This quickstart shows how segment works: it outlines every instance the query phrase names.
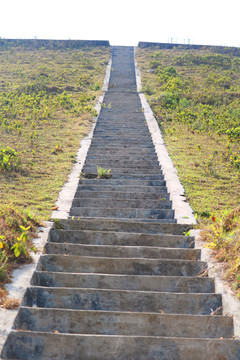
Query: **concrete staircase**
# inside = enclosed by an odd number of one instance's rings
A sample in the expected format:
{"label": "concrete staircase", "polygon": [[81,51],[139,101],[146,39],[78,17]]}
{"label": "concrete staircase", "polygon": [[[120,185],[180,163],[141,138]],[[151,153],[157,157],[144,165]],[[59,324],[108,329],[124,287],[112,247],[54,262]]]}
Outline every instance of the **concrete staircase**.
{"label": "concrete staircase", "polygon": [[[200,260],[200,251],[194,248],[194,238],[182,234],[189,229],[189,225],[177,224],[161,170],[151,140],[136,89],[132,47],[114,47],[110,86],[94,132],[94,137],[84,167],[85,179],[80,179],[68,220],[62,220],[58,227],[50,231],[48,242],[31,281],[32,286],[27,289],[24,300],[2,353],[2,359],[53,359],[144,360],[148,359],[175,360],[240,360],[240,341],[233,339],[233,323],[231,317],[221,315],[222,296],[215,293],[213,280],[207,277],[207,264]],[[111,179],[97,179],[97,165],[112,171]]]}

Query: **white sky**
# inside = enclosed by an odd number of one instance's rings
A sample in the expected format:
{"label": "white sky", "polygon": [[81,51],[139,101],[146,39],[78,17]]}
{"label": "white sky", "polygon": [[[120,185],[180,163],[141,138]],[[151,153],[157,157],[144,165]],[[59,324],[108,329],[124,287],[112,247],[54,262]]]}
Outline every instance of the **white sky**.
{"label": "white sky", "polygon": [[0,38],[22,38],[59,39],[102,40],[109,40],[112,45],[136,45],[139,41],[162,42],[176,42],[181,43],[189,41],[194,44],[240,46],[240,0],[203,0],[197,1],[191,0],[122,0],[118,1],[108,0],[0,0]]}

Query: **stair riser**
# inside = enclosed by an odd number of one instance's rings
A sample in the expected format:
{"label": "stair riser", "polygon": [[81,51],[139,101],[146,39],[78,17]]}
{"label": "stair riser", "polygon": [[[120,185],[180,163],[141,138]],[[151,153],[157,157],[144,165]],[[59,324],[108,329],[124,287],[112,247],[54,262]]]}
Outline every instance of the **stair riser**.
{"label": "stair riser", "polygon": [[177,314],[208,315],[222,305],[221,299],[221,295],[215,294],[187,294],[175,293],[141,292],[127,291],[90,289],[56,288],[28,288],[24,298],[23,305],[32,307],[68,309],[79,310],[91,310],[114,311],[139,312],[149,312]]}
{"label": "stair riser", "polygon": [[191,225],[187,224],[160,223],[147,223],[136,220],[134,221],[128,221],[128,222],[120,220],[104,219],[79,219],[81,220],[67,219],[68,220],[62,219],[61,223],[64,229],[69,230],[86,230],[109,231],[130,232],[152,234],[177,234],[181,235],[185,232],[189,231],[192,227]]}
{"label": "stair riser", "polygon": [[174,261],[172,260],[153,259],[123,258],[107,258],[70,256],[54,255],[43,255],[38,265],[37,270],[44,271],[67,272],[78,272],[110,274],[144,275],[185,276],[196,276],[206,268],[206,262],[179,260]]}
{"label": "stair riser", "polygon": [[148,291],[170,292],[185,293],[213,293],[215,288],[213,280],[209,278],[183,277],[175,276],[177,277],[151,276],[152,277],[146,276],[114,275],[88,274],[41,272],[35,272],[31,281],[32,285],[48,287],[65,287],[106,289],[125,290]]}
{"label": "stair riser", "polygon": [[105,185],[104,188],[100,185],[87,185],[83,184],[85,185],[80,185],[78,186],[77,191],[92,191],[97,192],[95,191],[102,192],[110,191],[113,192],[121,192],[126,193],[128,192],[137,194],[138,193],[142,196],[148,196],[149,194],[153,195],[152,199],[158,200],[162,194],[166,195],[167,194],[167,190],[165,186],[143,186],[141,185],[137,186],[111,185]]}
{"label": "stair riser", "polygon": [[201,251],[196,249],[168,249],[152,247],[145,247],[137,246],[139,247],[127,246],[123,247],[117,246],[93,246],[74,244],[67,244],[48,242],[45,246],[45,252],[48,254],[62,254],[84,256],[114,257],[137,258],[145,258],[172,259],[195,260],[199,260],[200,258]]}
{"label": "stair riser", "polygon": [[113,185],[130,186],[135,186],[133,187],[142,186],[149,186],[153,187],[166,186],[166,184],[165,180],[153,181],[139,180],[115,179],[109,178],[111,179],[83,179],[79,180],[79,185],[85,185],[83,184],[90,185],[99,185],[104,186],[104,187],[108,185],[113,186]]}
{"label": "stair riser", "polygon": [[26,332],[19,331],[11,334],[5,347],[4,354],[4,358],[23,360],[45,360],[54,359],[63,360],[76,359],[76,353],[78,360],[114,360],[112,359],[124,360],[128,359],[135,360],[194,360],[201,360],[205,359],[218,360],[222,359],[233,360],[240,360],[240,343],[236,340],[230,340],[196,339],[149,337],[99,336],[90,336],[37,333],[30,334]]}
{"label": "stair riser", "polygon": [[50,309],[22,308],[19,313],[15,321],[14,328],[19,329],[33,331],[53,332],[57,331],[61,333],[92,334],[112,335],[149,336],[176,337],[181,337],[218,338],[222,337],[229,338],[233,336],[233,322],[231,317],[213,316],[204,316],[179,315],[136,313],[121,313],[98,311],[78,311]]}
{"label": "stair riser", "polygon": [[149,219],[174,219],[174,211],[170,209],[159,209],[161,210],[155,209],[126,209],[122,208],[120,209],[110,208],[112,209],[106,208],[95,208],[87,207],[89,208],[79,207],[75,208],[73,206],[70,210],[69,215],[72,216],[95,217],[118,218],[122,218],[133,219],[131,218],[142,219],[146,218]]}
{"label": "stair riser", "polygon": [[[116,165],[117,166],[111,167],[111,172],[112,176],[122,175],[121,176],[129,175],[132,177],[133,175],[137,175],[142,176],[140,175],[146,174],[146,176],[155,175],[162,175],[161,169],[157,167],[155,168],[150,168],[146,166],[141,168],[140,167],[138,168],[136,167],[132,169],[131,170],[127,164],[124,168],[123,166],[120,167]],[[96,164],[95,164],[91,167],[86,167],[84,166],[81,173],[98,175],[97,170]],[[110,167],[107,168],[110,169]]]}
{"label": "stair riser", "polygon": [[[153,192],[143,193],[145,192],[131,192],[134,190],[130,189],[129,191],[124,192],[122,188],[122,191],[115,191],[110,188],[106,185],[105,187],[104,185],[104,191],[98,190],[94,190],[94,188],[92,187],[83,185],[82,188],[79,186],[75,194],[75,199],[91,198],[94,199],[107,199],[112,198],[112,200],[141,200],[143,199],[147,201],[147,200],[160,201],[164,201],[169,200],[169,194],[166,192],[160,192],[160,190],[157,194]],[[106,187],[106,192],[105,190]]]}
{"label": "stair riser", "polygon": [[111,157],[110,157],[103,159],[104,158],[90,159],[86,158],[86,163],[88,167],[95,167],[99,166],[105,169],[114,168],[132,168],[130,169],[138,168],[142,167],[144,169],[148,169],[150,170],[154,168],[158,170],[160,169],[159,164],[157,160],[151,161],[151,166],[149,166],[149,162],[147,159],[143,159],[137,160],[138,159],[133,159],[125,160],[127,159],[121,160],[115,159]]}
{"label": "stair riser", "polygon": [[101,199],[102,200],[89,198],[83,199],[78,199],[78,198],[73,200],[72,205],[73,208],[80,207],[103,208],[112,208],[110,209],[119,208],[117,209],[124,208],[131,208],[158,209],[170,209],[172,208],[172,204],[170,201],[162,200],[157,201],[153,200],[142,200],[138,199],[132,200],[116,200],[111,198]]}
{"label": "stair riser", "polygon": [[49,242],[75,243],[80,244],[78,243],[93,245],[100,245],[139,246],[154,246],[159,247],[182,248],[194,247],[194,238],[185,236],[177,235],[162,235],[152,234],[154,235],[146,234],[116,232],[85,231],[78,230],[74,231],[57,230],[51,229],[49,233]]}

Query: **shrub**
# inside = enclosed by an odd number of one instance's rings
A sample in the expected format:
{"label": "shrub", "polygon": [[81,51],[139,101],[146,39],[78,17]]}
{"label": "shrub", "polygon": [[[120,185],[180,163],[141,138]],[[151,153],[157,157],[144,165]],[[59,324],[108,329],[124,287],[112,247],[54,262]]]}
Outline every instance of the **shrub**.
{"label": "shrub", "polygon": [[19,171],[21,167],[22,162],[18,152],[17,152],[13,149],[9,147],[3,148],[2,146],[0,149],[0,170],[9,172],[10,171]]}

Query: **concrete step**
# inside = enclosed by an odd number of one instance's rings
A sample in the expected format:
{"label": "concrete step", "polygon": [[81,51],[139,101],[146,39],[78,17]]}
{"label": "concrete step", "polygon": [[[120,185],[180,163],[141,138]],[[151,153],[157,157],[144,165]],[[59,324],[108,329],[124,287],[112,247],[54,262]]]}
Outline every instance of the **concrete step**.
{"label": "concrete step", "polygon": [[[125,179],[134,180],[138,179],[145,180],[160,180],[162,179],[162,175],[161,171],[159,174],[147,174],[141,173],[143,174],[135,173],[117,173],[113,172],[111,178],[112,179]],[[94,175],[96,175],[95,173]]]}
{"label": "concrete step", "polygon": [[111,186],[115,185],[134,186],[134,187],[139,186],[155,186],[157,187],[162,186],[166,186],[166,183],[164,179],[160,180],[141,180],[133,179],[135,180],[125,179],[114,179],[110,178],[110,179],[100,179],[83,179],[79,180],[79,185],[99,185],[103,186],[107,185],[111,185]]}
{"label": "concrete step", "polygon": [[162,234],[183,235],[183,233],[188,231],[192,228],[191,224],[164,223],[149,223],[139,220],[126,221],[121,219],[104,219],[90,218],[88,219],[64,219],[60,220],[58,225],[63,229],[68,230],[84,230],[107,231],[116,231],[128,233],[128,232],[132,233],[155,234]]}
{"label": "concrete step", "polygon": [[87,155],[86,160],[86,164],[89,160],[93,162],[93,160],[97,163],[101,162],[106,161],[106,155],[109,162],[110,161],[119,163],[123,160],[123,156],[125,162],[130,162],[132,163],[137,161],[137,162],[141,161],[144,162],[148,161],[150,163],[154,162],[160,167],[157,156],[153,154],[149,155],[148,156],[146,160],[146,155],[137,154],[128,155],[124,152],[123,154],[115,154],[117,153],[105,155],[107,154],[105,153],[101,153],[93,155]]}
{"label": "concrete step", "polygon": [[172,202],[168,200],[164,199],[159,200],[135,199],[129,199],[131,200],[123,199],[112,199],[111,197],[103,198],[99,201],[99,199],[90,197],[82,199],[80,198],[75,198],[72,203],[72,207],[74,208],[78,207],[105,208],[117,209],[122,208],[130,208],[161,209],[172,209]]}
{"label": "concrete step", "polygon": [[156,152],[153,146],[147,147],[146,148],[141,146],[141,147],[136,146],[132,146],[128,148],[125,146],[120,146],[117,144],[108,144],[104,147],[99,147],[93,146],[91,145],[88,151],[88,154],[98,154],[100,151],[100,154],[104,154],[104,153],[108,154],[111,153],[115,153],[119,154],[119,152],[124,152],[129,155],[132,154],[155,154],[156,156]]}
{"label": "concrete step", "polygon": [[191,293],[186,294],[182,293],[175,293],[134,291],[97,289],[63,288],[56,288],[32,287],[27,289],[24,297],[23,306],[46,308],[71,309],[76,310],[95,310],[108,311],[143,312],[149,312],[177,314],[209,315],[218,308],[222,306],[221,295],[217,294]]}
{"label": "concrete step", "polygon": [[141,148],[133,147],[126,149],[125,147],[119,146],[120,147],[108,145],[103,148],[104,147],[94,147],[90,146],[90,147],[87,154],[90,155],[98,155],[98,154],[102,156],[107,155],[111,153],[113,156],[113,154],[120,155],[120,154],[133,155],[145,156],[152,155],[157,156],[155,150],[152,148]]}
{"label": "concrete step", "polygon": [[50,309],[22,307],[15,321],[14,328],[29,331],[54,332],[74,334],[124,335],[137,336],[149,336],[197,338],[231,338],[233,335],[233,322],[232,317],[226,316],[210,316],[188,315],[176,314],[178,315],[169,314],[129,312],[95,311],[56,309]]}
{"label": "concrete step", "polygon": [[96,125],[94,132],[94,137],[103,136],[110,134],[118,134],[119,137],[128,135],[127,136],[131,135],[138,136],[138,135],[143,136],[148,135],[146,136],[151,136],[148,129],[145,125],[141,126],[132,124],[132,126],[128,126],[126,123],[123,128],[123,126],[117,126],[117,124],[111,124],[109,120],[104,123],[103,119],[101,119],[101,125],[100,123],[98,127]]}
{"label": "concrete step", "polygon": [[95,245],[77,244],[61,243],[51,242],[47,242],[45,246],[45,253],[50,254],[63,254],[68,255],[109,257],[140,258],[146,258],[171,259],[194,260],[199,260],[201,251],[198,249],[189,249],[179,248],[181,249],[171,248],[152,247],[144,246],[127,246]]}
{"label": "concrete step", "polygon": [[149,209],[127,208],[106,208],[100,207],[102,208],[82,207],[71,207],[69,214],[69,216],[84,217],[91,217],[112,218],[135,219],[151,219],[155,220],[162,219],[177,221],[174,218],[174,210],[170,209]]}
{"label": "concrete step", "polygon": [[205,359],[218,360],[222,359],[233,360],[240,360],[240,341],[229,339],[214,339],[210,338],[206,339],[194,338],[172,337],[132,336],[98,335],[92,335],[66,334],[39,332],[15,331],[10,334],[3,352],[3,359],[32,360],[45,360],[54,359],[63,360],[76,359],[76,353],[78,360],[111,360],[115,359],[122,360],[130,359],[133,360],[194,360],[201,360]]}
{"label": "concrete step", "polygon": [[122,137],[117,135],[111,135],[113,136],[107,135],[100,135],[102,136],[93,137],[92,141],[91,146],[94,146],[96,144],[114,144],[114,146],[118,145],[131,147],[132,145],[138,148],[146,147],[153,148],[152,139],[150,135],[143,136],[139,136],[139,135],[135,136],[131,135]]}
{"label": "concrete step", "polygon": [[96,198],[89,197],[84,199],[78,198],[73,199],[72,206],[74,208],[78,207],[105,208],[112,208],[110,209],[118,208],[116,209],[123,208],[135,208],[156,209],[172,209],[172,202],[168,200],[164,199],[155,200],[139,199],[115,199],[110,197],[106,198],[102,198],[100,201]]}
{"label": "concrete step", "polygon": [[202,272],[207,268],[207,263],[201,261],[191,260],[162,259],[124,258],[84,256],[76,256],[72,255],[64,256],[56,254],[47,254],[42,256],[38,264],[37,269],[39,271],[71,272],[82,273],[120,274],[133,275],[150,275],[173,276],[196,276]]}
{"label": "concrete step", "polygon": [[95,245],[128,246],[139,246],[175,248],[194,248],[194,237],[181,235],[157,234],[133,233],[129,232],[111,231],[80,230],[64,230],[50,229],[48,241],[50,242],[65,243],[71,243]]}
{"label": "concrete step", "polygon": [[[169,198],[170,198],[169,194],[164,190],[167,190],[163,187],[164,192],[161,192],[161,187],[157,193],[153,191],[146,192],[142,191],[134,192],[134,189],[126,187],[126,192],[124,192],[124,187],[123,185],[120,191],[116,190],[115,191],[112,189],[117,189],[117,186],[109,187],[107,185],[103,186],[101,185],[96,188],[97,185],[92,185],[86,186],[88,185],[83,184],[83,186],[79,186],[76,191],[74,199],[83,199],[87,198],[96,199],[112,199],[113,201],[120,200],[140,200],[138,201],[144,200],[166,202],[170,201]],[[101,190],[102,187],[102,192]]]}
{"label": "concrete step", "polygon": [[155,195],[155,200],[157,200],[158,194],[167,194],[167,190],[166,186],[158,186],[130,185],[108,185],[108,181],[106,178],[106,185],[104,185],[104,189],[102,184],[97,185],[97,184],[88,184],[87,182],[83,184],[79,183],[77,190],[77,192],[80,191],[95,191],[93,192],[100,191],[122,192],[127,193],[127,192],[134,193],[141,193],[141,195],[146,194],[151,194],[151,193]]}
{"label": "concrete step", "polygon": [[51,287],[93,288],[98,289],[132,290],[141,291],[154,291],[165,292],[188,293],[213,293],[215,290],[214,280],[212,278],[204,277],[193,277],[189,276],[187,277],[179,276],[133,275],[105,274],[83,273],[72,273],[40,271],[35,271],[31,280],[31,284],[36,286]]}
{"label": "concrete step", "polygon": [[131,142],[129,143],[136,142],[143,142],[147,144],[151,144],[153,147],[150,133],[146,131],[144,134],[140,134],[133,131],[131,132],[125,132],[124,138],[123,136],[124,132],[120,133],[116,131],[111,130],[100,133],[94,134],[93,135],[93,140],[102,141],[109,140],[115,142],[121,142],[119,143],[126,142]]}
{"label": "concrete step", "polygon": [[124,159],[119,159],[119,157],[116,161],[115,159],[111,159],[110,157],[102,159],[89,159],[87,156],[86,161],[86,163],[88,167],[94,167],[101,166],[101,167],[106,169],[114,167],[124,168],[125,167],[131,167],[131,169],[136,168],[154,168],[161,169],[157,160],[153,160],[149,161],[148,159],[138,159],[140,160],[134,159],[128,159],[130,160]]}
{"label": "concrete step", "polygon": [[[133,175],[139,175],[146,174],[147,176],[152,175],[162,175],[162,172],[159,166],[153,168],[149,166],[135,167],[131,168],[128,166],[123,166],[119,167],[116,165],[117,166],[112,167],[112,165],[111,170],[112,175],[126,175],[124,174]],[[93,174],[98,175],[96,165],[92,166],[84,166],[82,170],[82,173],[89,174]],[[107,166],[106,166],[104,167],[108,169],[111,168]]]}

